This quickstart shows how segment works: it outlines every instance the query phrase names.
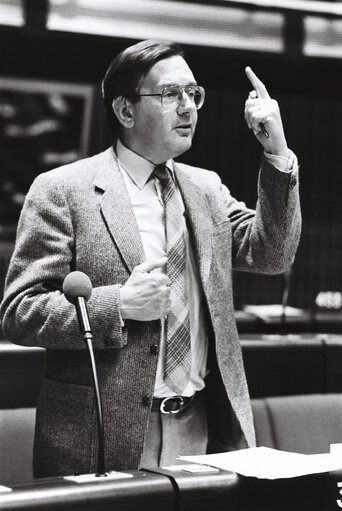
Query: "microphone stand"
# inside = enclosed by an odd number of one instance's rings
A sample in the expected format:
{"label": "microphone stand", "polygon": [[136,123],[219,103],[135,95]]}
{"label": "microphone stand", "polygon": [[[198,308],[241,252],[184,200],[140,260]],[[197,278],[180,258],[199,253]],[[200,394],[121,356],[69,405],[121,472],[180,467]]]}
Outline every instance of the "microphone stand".
{"label": "microphone stand", "polygon": [[285,272],[284,277],[284,287],[282,299],[282,304],[281,325],[281,334],[284,335],[287,333],[286,330],[286,309],[288,300],[290,283],[291,272],[291,268]]}
{"label": "microphone stand", "polygon": [[107,475],[105,469],[105,454],[104,432],[103,415],[101,395],[98,382],[97,372],[95,360],[92,343],[93,341],[93,336],[91,330],[87,308],[85,299],[83,297],[79,297],[75,300],[76,310],[80,325],[82,325],[82,334],[87,347],[90,359],[91,369],[94,388],[95,397],[97,412],[98,434],[99,446],[97,464],[97,470],[96,477],[106,477]]}

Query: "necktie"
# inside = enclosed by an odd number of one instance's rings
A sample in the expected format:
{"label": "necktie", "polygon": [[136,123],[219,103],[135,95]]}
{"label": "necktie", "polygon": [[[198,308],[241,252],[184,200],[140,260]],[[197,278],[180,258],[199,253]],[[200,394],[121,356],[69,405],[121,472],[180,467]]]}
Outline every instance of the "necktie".
{"label": "necktie", "polygon": [[167,274],[171,282],[171,309],[166,320],[166,342],[164,376],[164,380],[170,389],[179,394],[183,391],[189,381],[191,366],[190,323],[186,284],[186,251],[184,233],[183,218],[173,178],[165,165],[158,165],[154,171],[154,175],[161,181],[163,199],[164,203],[168,261],[167,266]]}

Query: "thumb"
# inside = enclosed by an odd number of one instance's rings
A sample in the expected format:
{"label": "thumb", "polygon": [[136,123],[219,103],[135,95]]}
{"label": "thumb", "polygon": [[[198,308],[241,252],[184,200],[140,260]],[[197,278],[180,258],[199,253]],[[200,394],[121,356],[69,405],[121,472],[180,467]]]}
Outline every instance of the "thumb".
{"label": "thumb", "polygon": [[148,261],[145,261],[139,265],[134,268],[135,271],[142,272],[146,272],[148,273],[157,268],[161,268],[165,265],[167,261],[167,257],[165,256],[157,259],[152,259]]}

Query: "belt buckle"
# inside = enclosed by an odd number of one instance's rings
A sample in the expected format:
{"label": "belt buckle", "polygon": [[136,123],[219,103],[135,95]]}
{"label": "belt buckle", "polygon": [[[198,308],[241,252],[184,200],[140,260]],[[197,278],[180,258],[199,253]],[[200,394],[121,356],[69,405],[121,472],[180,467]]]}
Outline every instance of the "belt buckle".
{"label": "belt buckle", "polygon": [[[168,415],[169,414],[177,414],[180,410],[182,407],[184,403],[183,397],[181,396],[175,396],[171,397],[168,397],[163,399],[160,405],[160,409],[161,413]],[[178,404],[177,402],[178,408],[175,410],[171,410],[169,411],[165,410],[165,404],[171,400],[178,400]]]}

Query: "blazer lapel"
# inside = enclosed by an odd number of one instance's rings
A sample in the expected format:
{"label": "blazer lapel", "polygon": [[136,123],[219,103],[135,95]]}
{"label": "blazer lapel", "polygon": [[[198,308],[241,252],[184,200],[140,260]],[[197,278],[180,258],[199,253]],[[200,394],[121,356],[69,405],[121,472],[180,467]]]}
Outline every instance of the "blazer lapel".
{"label": "blazer lapel", "polygon": [[212,256],[212,225],[210,219],[211,217],[208,208],[204,192],[196,185],[187,173],[185,173],[179,164],[174,163],[174,167],[175,173],[182,196],[184,204],[188,223],[192,232],[194,244],[199,261],[199,269],[203,287],[205,286],[208,280]]}
{"label": "blazer lapel", "polygon": [[105,159],[101,168],[96,177],[95,186],[104,191],[101,203],[101,211],[105,222],[130,272],[132,272],[135,267],[146,259],[138,227],[134,213],[122,175],[118,165],[114,150],[111,148],[104,152]]}

